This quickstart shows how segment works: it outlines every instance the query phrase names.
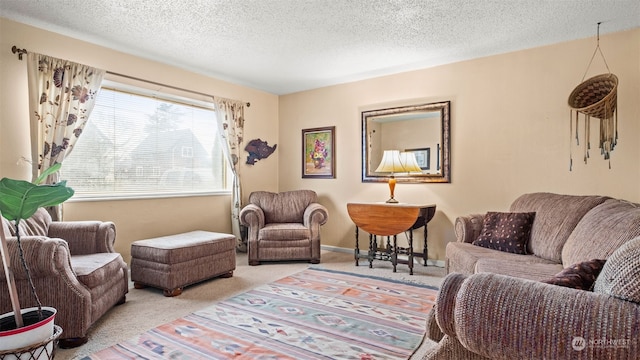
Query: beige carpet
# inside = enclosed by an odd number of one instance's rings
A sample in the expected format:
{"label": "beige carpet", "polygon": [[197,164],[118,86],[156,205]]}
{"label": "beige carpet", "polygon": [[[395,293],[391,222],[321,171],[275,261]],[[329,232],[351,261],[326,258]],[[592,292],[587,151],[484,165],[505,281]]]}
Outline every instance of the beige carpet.
{"label": "beige carpet", "polygon": [[[414,266],[414,275],[410,276],[406,265],[398,265],[397,273],[393,273],[390,262],[374,261],[374,269],[369,269],[367,261],[360,260],[360,266],[356,267],[353,260],[353,254],[333,251],[323,251],[320,265],[312,265],[304,262],[284,263],[270,263],[257,266],[248,266],[246,254],[237,253],[237,265],[233,278],[221,278],[203,282],[186,288],[180,296],[169,298],[163,296],[162,291],[152,288],[134,289],[131,284],[126,303],[115,307],[103,316],[89,331],[89,343],[74,349],[57,349],[55,360],[78,359],[97,351],[133,337],[150,329],[197,311],[217,301],[298,272],[312,266],[420,283],[439,287],[443,279],[444,269],[432,266],[425,267],[419,263]],[[425,350],[434,344],[429,339],[425,342],[412,358],[420,359]]]}

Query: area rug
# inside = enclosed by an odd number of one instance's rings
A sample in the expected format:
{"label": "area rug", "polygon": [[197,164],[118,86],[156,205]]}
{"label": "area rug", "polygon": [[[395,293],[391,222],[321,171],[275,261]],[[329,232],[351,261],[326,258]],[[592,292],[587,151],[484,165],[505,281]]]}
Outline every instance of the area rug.
{"label": "area rug", "polygon": [[427,314],[435,302],[437,290],[430,286],[317,268],[310,268],[303,271],[216,303],[206,308],[148,331],[134,338],[83,358],[87,360],[126,359],[373,359],[408,359],[420,345],[425,335]]}

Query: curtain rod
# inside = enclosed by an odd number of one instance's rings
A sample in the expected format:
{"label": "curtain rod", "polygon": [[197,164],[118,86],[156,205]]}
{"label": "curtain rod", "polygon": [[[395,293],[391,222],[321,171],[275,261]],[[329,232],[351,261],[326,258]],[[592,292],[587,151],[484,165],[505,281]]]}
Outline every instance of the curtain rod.
{"label": "curtain rod", "polygon": [[[113,75],[129,79],[143,82],[159,86],[170,88],[176,90],[187,92],[199,95],[214,98],[216,98],[212,95],[203,93],[170,85],[165,84],[140,78],[122,74],[109,71],[106,71],[107,74]],[[18,48],[14,45],[11,49],[13,54],[18,54],[18,59],[23,61],[23,55],[28,53],[27,49],[22,49]],[[250,102],[247,102],[245,106],[250,107]]]}

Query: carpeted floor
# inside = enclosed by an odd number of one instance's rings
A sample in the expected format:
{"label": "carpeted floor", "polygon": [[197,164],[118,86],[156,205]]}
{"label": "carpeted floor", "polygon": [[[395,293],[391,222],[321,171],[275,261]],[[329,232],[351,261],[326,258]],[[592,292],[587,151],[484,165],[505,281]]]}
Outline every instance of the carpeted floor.
{"label": "carpeted floor", "polygon": [[[79,359],[87,355],[128,339],[145,331],[202,309],[218,301],[304,270],[312,265],[303,262],[281,263],[271,263],[258,266],[248,266],[246,254],[238,253],[237,258],[237,267],[232,278],[220,278],[187,287],[180,296],[169,298],[163,296],[161,291],[153,288],[135,289],[131,286],[126,303],[111,310],[89,330],[89,343],[74,349],[57,349],[56,359]],[[414,268],[414,275],[410,276],[407,267],[400,265],[397,272],[393,274],[390,262],[374,261],[374,269],[369,269],[366,261],[360,260],[360,266],[355,267],[352,253],[323,251],[321,264],[313,266],[329,269],[376,276],[425,284],[439,287],[444,275],[444,269],[432,266],[425,267],[417,264]],[[412,358],[420,359],[425,350],[433,344],[428,339]]]}

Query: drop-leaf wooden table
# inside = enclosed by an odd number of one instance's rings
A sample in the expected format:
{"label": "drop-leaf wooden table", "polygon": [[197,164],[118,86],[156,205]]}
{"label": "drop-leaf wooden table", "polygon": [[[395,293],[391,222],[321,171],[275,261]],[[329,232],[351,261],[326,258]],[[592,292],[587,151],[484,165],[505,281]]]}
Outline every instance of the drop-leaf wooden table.
{"label": "drop-leaf wooden table", "polygon": [[[413,274],[413,259],[415,255],[413,248],[413,230],[424,226],[424,245],[422,253],[419,255],[427,266],[428,251],[427,242],[427,223],[433,218],[437,205],[375,202],[377,203],[347,203],[347,209],[350,217],[356,225],[355,235],[356,239],[354,254],[356,265],[358,267],[360,258],[367,258],[369,262],[369,267],[373,268],[373,259],[392,261],[394,273],[398,263],[407,264],[411,275]],[[369,250],[366,255],[360,255],[359,242],[359,228],[369,233]],[[397,247],[397,234],[408,231],[408,248]],[[378,247],[377,236],[387,237],[387,246]],[[407,259],[398,258],[398,255],[407,255]],[[390,240],[393,236],[393,246]]]}

